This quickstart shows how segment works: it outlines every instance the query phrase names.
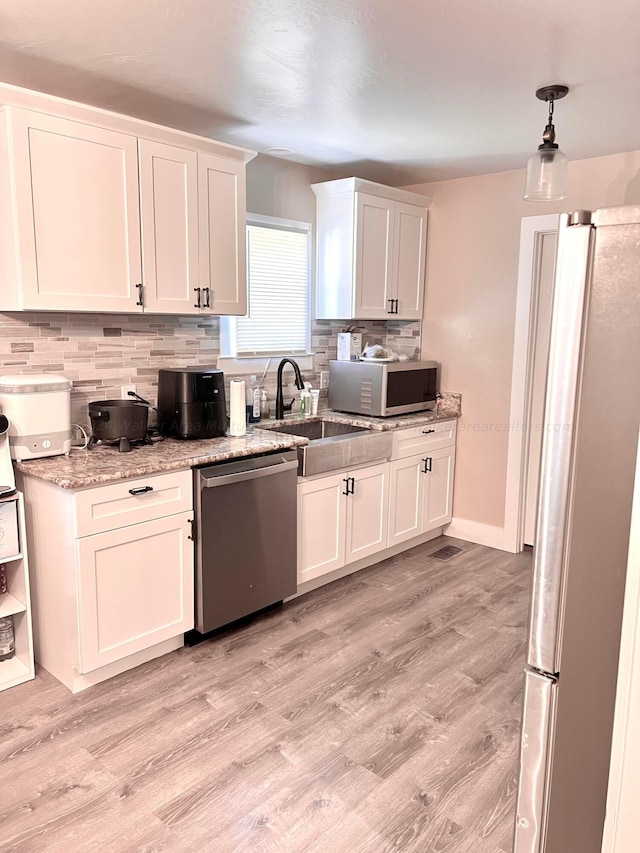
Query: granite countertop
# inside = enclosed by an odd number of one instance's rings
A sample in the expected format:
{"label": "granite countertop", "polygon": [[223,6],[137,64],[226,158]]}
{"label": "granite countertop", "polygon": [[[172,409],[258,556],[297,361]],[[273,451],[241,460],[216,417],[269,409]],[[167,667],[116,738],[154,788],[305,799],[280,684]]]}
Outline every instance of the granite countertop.
{"label": "granite countertop", "polygon": [[[437,412],[421,412],[382,418],[341,412],[328,409],[323,411],[319,411],[317,416],[303,419],[309,421],[315,421],[323,419],[328,421],[365,427],[373,430],[384,431],[410,427],[440,421],[455,419],[461,417],[461,394],[446,392],[442,397],[438,406]],[[270,421],[264,424],[264,428],[276,430],[278,425],[284,425],[300,419],[294,415],[279,421]]]}
{"label": "granite countertop", "polygon": [[89,450],[73,449],[70,456],[60,456],[17,462],[16,469],[22,473],[45,480],[65,489],[79,489],[116,481],[176,470],[184,470],[196,466],[293,448],[307,443],[307,439],[294,436],[260,430],[242,437],[226,437],[188,441],[169,439],[149,445],[139,446],[126,453],[121,453],[111,446],[98,445]]}
{"label": "granite countertop", "polygon": [[[15,462],[16,469],[23,474],[45,480],[65,489],[77,489],[175,470],[184,470],[192,467],[298,447],[309,443],[307,438],[277,432],[277,426],[301,420],[294,414],[282,421],[272,421],[250,428],[246,436],[185,441],[177,439],[168,439],[148,445],[135,447],[129,453],[120,453],[112,446],[98,445],[89,450],[73,449],[70,456],[58,456],[19,462]],[[355,415],[328,410],[306,420],[326,420],[385,431],[452,419],[460,416],[460,394],[446,394],[441,400],[437,411],[409,414],[393,418],[380,418]]]}

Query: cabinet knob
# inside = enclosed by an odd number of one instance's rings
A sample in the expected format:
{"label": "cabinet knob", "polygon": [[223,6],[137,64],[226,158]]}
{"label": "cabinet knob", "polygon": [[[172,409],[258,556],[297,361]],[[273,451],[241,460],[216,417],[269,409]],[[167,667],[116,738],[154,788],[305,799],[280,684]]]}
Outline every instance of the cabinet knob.
{"label": "cabinet knob", "polygon": [[138,487],[131,489],[129,489],[129,493],[134,496],[144,494],[153,491],[153,487],[148,485],[146,486]]}

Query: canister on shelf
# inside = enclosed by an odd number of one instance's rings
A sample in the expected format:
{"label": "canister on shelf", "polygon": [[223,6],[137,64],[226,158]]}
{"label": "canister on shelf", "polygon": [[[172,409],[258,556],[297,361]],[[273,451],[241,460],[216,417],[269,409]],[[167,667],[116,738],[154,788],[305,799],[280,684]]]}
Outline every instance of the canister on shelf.
{"label": "canister on shelf", "polygon": [[12,658],[15,653],[14,628],[12,616],[9,616],[0,618],[0,662]]}
{"label": "canister on shelf", "polygon": [[5,594],[8,590],[6,569],[6,565],[4,563],[0,563],[0,594]]}

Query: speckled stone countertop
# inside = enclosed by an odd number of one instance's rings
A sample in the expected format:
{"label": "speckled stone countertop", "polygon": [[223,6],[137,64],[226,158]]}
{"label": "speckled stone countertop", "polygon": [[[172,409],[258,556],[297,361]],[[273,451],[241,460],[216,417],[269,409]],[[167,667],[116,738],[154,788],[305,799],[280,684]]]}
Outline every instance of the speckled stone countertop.
{"label": "speckled stone countertop", "polygon": [[[438,421],[457,419],[461,414],[461,394],[445,393],[439,401],[437,412],[422,412],[403,415],[395,417],[372,417],[340,412],[328,409],[319,412],[317,416],[313,416],[304,420],[325,420],[359,426],[375,430],[383,431],[422,425]],[[265,424],[266,428],[274,429],[279,425],[290,423],[300,419],[293,415],[281,421],[271,421]]]}
{"label": "speckled stone countertop", "polygon": [[[303,446],[309,442],[307,438],[277,432],[277,425],[299,421],[300,417],[293,415],[282,421],[265,421],[264,428],[250,427],[247,436],[185,441],[169,439],[149,445],[136,447],[127,453],[119,453],[114,447],[99,445],[89,450],[74,449],[70,456],[58,456],[15,463],[17,471],[45,480],[65,489],[80,489],[111,482],[175,470],[184,470],[192,467]],[[394,418],[379,418],[348,414],[329,410],[319,412],[318,416],[306,420],[328,420],[378,430],[390,430],[457,418],[461,410],[461,399],[459,394],[445,394],[439,402],[438,411],[410,414]]]}
{"label": "speckled stone countertop", "polygon": [[127,453],[121,453],[114,447],[98,445],[90,450],[73,450],[70,456],[58,456],[15,463],[16,469],[24,474],[45,480],[65,489],[79,489],[116,481],[176,470],[184,470],[192,467],[286,449],[290,449],[307,443],[307,439],[294,436],[259,430],[242,437],[226,437],[189,441],[169,439],[149,445],[136,447]]}

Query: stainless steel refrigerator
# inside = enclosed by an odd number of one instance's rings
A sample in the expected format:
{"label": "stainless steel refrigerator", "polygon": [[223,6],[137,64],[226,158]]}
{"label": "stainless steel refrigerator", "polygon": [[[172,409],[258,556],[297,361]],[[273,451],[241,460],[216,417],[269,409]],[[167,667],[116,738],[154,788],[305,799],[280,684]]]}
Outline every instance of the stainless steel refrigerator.
{"label": "stainless steel refrigerator", "polygon": [[640,205],[561,215],[556,266],[537,525],[531,597],[517,811],[514,853],[601,853],[608,778],[622,615],[640,411]]}

